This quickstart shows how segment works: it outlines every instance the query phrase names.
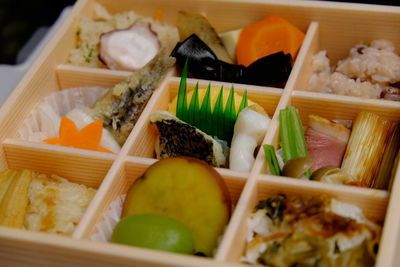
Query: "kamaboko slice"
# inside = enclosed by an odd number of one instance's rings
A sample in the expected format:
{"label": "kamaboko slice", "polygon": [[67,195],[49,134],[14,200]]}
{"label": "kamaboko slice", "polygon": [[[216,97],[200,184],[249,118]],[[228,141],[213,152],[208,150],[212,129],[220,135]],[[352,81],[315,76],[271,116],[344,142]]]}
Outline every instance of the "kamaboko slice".
{"label": "kamaboko slice", "polygon": [[161,46],[156,33],[152,31],[149,23],[145,24],[136,21],[132,26],[126,29],[119,30],[115,30],[105,33],[100,36],[100,59],[111,69],[120,70],[135,71],[140,69],[143,67],[155,57],[160,50]]}
{"label": "kamaboko slice", "polygon": [[159,136],[156,142],[155,147],[157,158],[162,159],[177,156],[187,156],[206,161],[209,164],[217,167],[221,167],[226,165],[227,160],[225,155],[223,146],[217,141],[210,136],[198,129],[182,121],[167,111],[157,111],[150,116],[150,123],[155,125],[158,128]]}

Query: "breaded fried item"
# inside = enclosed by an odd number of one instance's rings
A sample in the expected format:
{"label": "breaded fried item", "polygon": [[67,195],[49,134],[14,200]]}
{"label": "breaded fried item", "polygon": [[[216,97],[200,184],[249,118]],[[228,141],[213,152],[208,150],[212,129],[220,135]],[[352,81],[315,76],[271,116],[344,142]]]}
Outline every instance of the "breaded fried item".
{"label": "breaded fried item", "polygon": [[85,186],[70,182],[56,175],[47,176],[42,173],[33,178],[29,192],[29,204],[27,208],[24,224],[25,228],[29,230],[39,231],[58,234],[71,235],[79,222],[95,193],[94,189]]}
{"label": "breaded fried item", "polygon": [[22,229],[67,235],[71,235],[75,229],[93,197],[96,190],[81,184],[73,183],[63,178],[56,175],[48,176],[44,174],[38,174],[30,170],[17,171],[15,170],[5,170],[0,173],[0,225]]}
{"label": "breaded fried item", "polygon": [[119,83],[111,89],[100,99],[96,102],[92,109],[94,119],[103,119],[103,126],[110,130],[110,131],[120,145],[122,146],[129,135],[139,117],[157,86],[170,68],[175,63],[175,59],[171,57],[163,57],[158,56],[140,70],[131,74],[126,81]]}
{"label": "breaded fried item", "polygon": [[0,225],[5,226],[11,227],[22,228],[23,223],[25,214],[26,208],[28,204],[28,194],[29,188],[32,178],[33,172],[28,170],[18,172],[10,173],[6,171],[5,175],[8,179],[12,180],[8,187],[0,204]]}
{"label": "breaded fried item", "polygon": [[9,186],[13,180],[14,177],[16,173],[13,171],[9,170],[5,170],[5,171],[0,172],[0,204],[7,191]]}

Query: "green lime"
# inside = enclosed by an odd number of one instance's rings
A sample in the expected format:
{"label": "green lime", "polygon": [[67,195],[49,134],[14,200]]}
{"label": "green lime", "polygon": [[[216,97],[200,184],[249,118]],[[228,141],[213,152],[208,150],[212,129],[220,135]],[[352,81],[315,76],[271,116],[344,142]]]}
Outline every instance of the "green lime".
{"label": "green lime", "polygon": [[112,234],[111,242],[116,243],[141,247],[179,253],[188,254],[193,253],[194,247],[193,237],[189,229],[182,223],[170,217],[161,215],[151,214],[139,214],[125,217],[119,221]]}

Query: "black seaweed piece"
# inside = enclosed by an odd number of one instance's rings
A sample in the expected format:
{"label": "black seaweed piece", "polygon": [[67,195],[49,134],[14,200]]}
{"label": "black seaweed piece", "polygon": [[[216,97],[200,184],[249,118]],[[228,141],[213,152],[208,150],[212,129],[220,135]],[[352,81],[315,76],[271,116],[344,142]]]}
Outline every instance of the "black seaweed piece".
{"label": "black seaweed piece", "polygon": [[244,78],[245,78],[244,83],[248,84],[261,85],[268,85],[277,84],[281,83],[286,82],[290,74],[292,67],[292,58],[290,54],[285,54],[281,51],[267,56],[259,59],[251,64],[245,69],[245,73]]}
{"label": "black seaweed piece", "polygon": [[272,220],[274,224],[279,225],[283,218],[286,207],[286,196],[284,195],[278,195],[268,199],[259,201],[259,202],[255,209],[257,210],[261,209],[265,209],[266,211],[266,215]]}
{"label": "black seaweed piece", "polygon": [[182,42],[177,44],[171,54],[171,56],[175,57],[178,65],[183,67],[188,57],[188,72],[192,74],[195,78],[236,83],[259,85],[263,86],[268,85],[283,85],[288,79],[292,66],[292,58],[290,54],[286,54],[279,52],[259,59],[247,67],[242,65],[230,64],[218,59],[211,49],[196,35],[194,33]]}
{"label": "black seaweed piece", "polygon": [[186,58],[188,58],[188,71],[197,78],[203,79],[232,82],[240,82],[245,66],[230,64],[219,60],[210,48],[196,35],[193,34],[182,42],[177,44],[171,54],[171,56],[175,57],[178,65],[182,67],[184,66]]}

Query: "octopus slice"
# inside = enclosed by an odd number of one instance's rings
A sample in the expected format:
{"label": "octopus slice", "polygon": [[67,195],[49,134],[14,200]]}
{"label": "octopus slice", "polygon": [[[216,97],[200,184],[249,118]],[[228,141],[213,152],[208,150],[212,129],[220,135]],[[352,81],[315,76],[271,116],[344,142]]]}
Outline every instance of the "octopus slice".
{"label": "octopus slice", "polygon": [[110,69],[132,71],[136,71],[142,68],[148,63],[157,55],[161,48],[161,44],[156,33],[152,31],[149,23],[145,24],[136,21],[132,26],[126,29],[110,31],[111,32],[103,33],[100,37],[100,58]]}

